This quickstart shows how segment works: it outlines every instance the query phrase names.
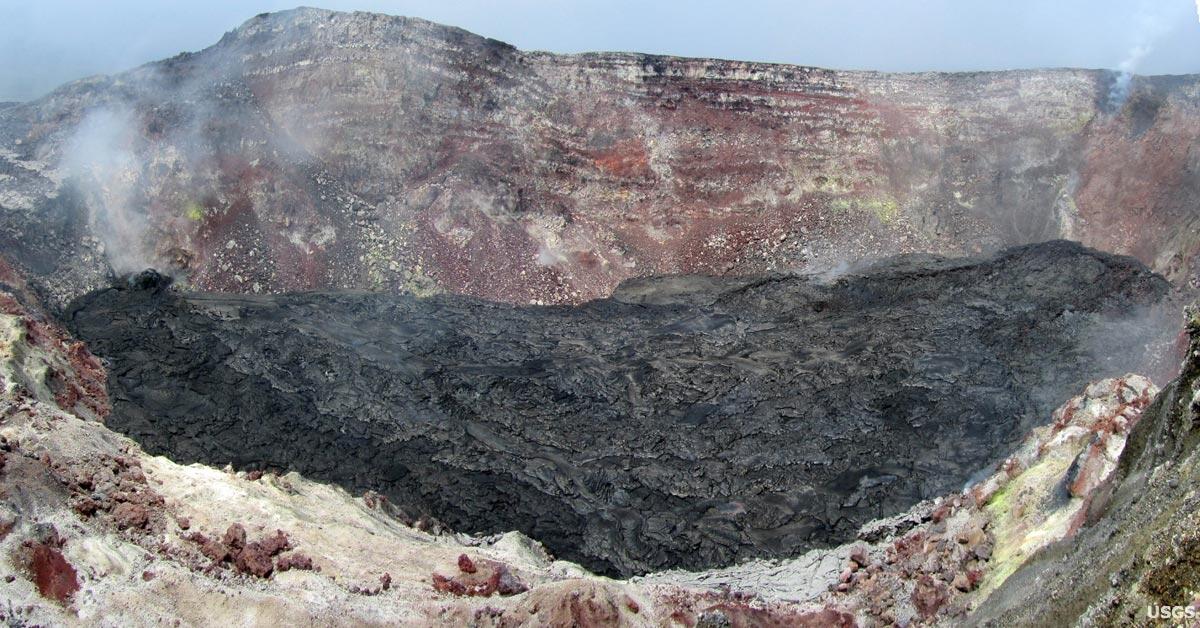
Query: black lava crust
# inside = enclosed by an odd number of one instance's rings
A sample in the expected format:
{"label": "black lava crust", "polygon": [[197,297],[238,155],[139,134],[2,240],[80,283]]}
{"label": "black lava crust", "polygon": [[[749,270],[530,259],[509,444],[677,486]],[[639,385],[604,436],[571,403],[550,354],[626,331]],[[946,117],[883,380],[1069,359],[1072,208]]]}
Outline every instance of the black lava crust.
{"label": "black lava crust", "polygon": [[1005,456],[1014,442],[1088,381],[1138,368],[1146,339],[1113,332],[1112,321],[1163,299],[1170,286],[1139,263],[1062,241],[1009,249],[989,258],[956,260],[913,255],[892,259],[832,281],[792,276],[724,278],[678,277],[629,281],[611,298],[568,307],[510,306],[457,296],[417,298],[350,292],[252,296],[190,294],[170,289],[152,275],[78,299],[67,315],[74,332],[110,363],[111,426],[180,462],[289,469],[354,490],[378,490],[407,513],[434,517],[457,531],[523,531],[564,557],[604,573],[625,575],[670,567],[707,568],[753,557],[792,556],[809,548],[850,540],[860,524],[962,486],[973,473]]}

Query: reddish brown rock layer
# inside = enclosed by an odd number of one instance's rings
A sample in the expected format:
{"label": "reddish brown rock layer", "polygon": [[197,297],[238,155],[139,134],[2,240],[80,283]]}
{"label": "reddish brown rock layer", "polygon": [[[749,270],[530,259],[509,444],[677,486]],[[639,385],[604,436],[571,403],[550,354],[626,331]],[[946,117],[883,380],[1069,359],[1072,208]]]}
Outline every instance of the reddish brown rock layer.
{"label": "reddish brown rock layer", "polygon": [[743,273],[770,270],[827,270],[864,257],[919,250],[958,254],[1059,237],[1138,257],[1181,285],[1200,286],[1196,167],[1200,106],[1196,76],[1135,78],[1127,101],[1109,102],[1112,72],[1071,70],[896,75],[741,62],[620,54],[555,55],[532,53],[421,20],[304,9],[254,18],[209,49],[144,67],[118,77],[71,84],[41,100],[0,111],[0,161],[12,175],[0,200],[10,212],[0,238],[34,274],[74,272],[44,288],[60,299],[95,284],[99,249],[123,271],[149,265],[173,269],[198,289],[245,292],[347,287],[419,292],[442,290],[506,301],[575,302],[608,294],[625,277],[669,273]]}
{"label": "reddish brown rock layer", "polygon": [[33,573],[35,585],[42,596],[65,604],[80,588],[76,571],[72,565],[65,559],[58,548],[45,544],[37,544],[31,549],[30,569]]}

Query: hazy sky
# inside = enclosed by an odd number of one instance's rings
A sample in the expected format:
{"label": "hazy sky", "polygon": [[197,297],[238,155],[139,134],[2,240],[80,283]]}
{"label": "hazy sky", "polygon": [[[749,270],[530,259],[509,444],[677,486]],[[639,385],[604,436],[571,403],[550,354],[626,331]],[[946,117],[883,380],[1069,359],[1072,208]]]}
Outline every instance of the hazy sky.
{"label": "hazy sky", "polygon": [[[420,17],[461,27],[523,48],[567,52],[614,50],[795,63],[827,67],[909,71],[1061,67],[1118,68],[1145,74],[1200,72],[1200,22],[1196,0],[740,0],[719,2],[707,0],[348,0],[308,0],[307,5],[346,10],[367,10]],[[93,74],[115,72],[153,60],[206,47],[256,13],[292,8],[294,3],[274,0],[205,0],[170,2],[163,0],[0,0],[0,101],[32,99],[69,80]]]}

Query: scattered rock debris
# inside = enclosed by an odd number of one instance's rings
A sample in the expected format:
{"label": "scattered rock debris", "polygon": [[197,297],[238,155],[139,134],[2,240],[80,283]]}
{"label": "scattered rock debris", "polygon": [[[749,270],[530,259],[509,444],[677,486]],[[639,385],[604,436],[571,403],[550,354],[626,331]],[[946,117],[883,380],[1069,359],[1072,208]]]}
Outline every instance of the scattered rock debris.
{"label": "scattered rock debris", "polygon": [[449,577],[436,573],[432,575],[433,588],[437,591],[459,596],[470,596],[487,597],[497,593],[504,597],[526,592],[529,588],[512,574],[506,564],[486,559],[476,561],[462,553],[458,558],[457,564],[460,574]]}

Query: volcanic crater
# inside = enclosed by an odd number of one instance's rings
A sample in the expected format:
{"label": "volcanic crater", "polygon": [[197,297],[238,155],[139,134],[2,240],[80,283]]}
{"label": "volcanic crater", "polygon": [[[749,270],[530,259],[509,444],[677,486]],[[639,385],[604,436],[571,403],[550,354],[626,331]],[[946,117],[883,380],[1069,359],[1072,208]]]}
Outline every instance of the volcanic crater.
{"label": "volcanic crater", "polygon": [[403,615],[418,623],[520,624],[743,625],[958,624],[968,610],[984,618],[1103,617],[1175,600],[1180,583],[1194,583],[1198,468],[1200,317],[1180,334],[1179,308],[1200,290],[1200,76],[1135,76],[1085,69],[900,74],[626,53],[538,53],[416,18],[300,9],[256,16],[205,50],[66,85],[34,101],[0,105],[0,550],[33,579],[8,575],[0,589],[33,603],[0,609],[2,620],[58,624],[105,615],[174,621],[200,608],[200,624],[259,611],[279,624],[367,623]]}

